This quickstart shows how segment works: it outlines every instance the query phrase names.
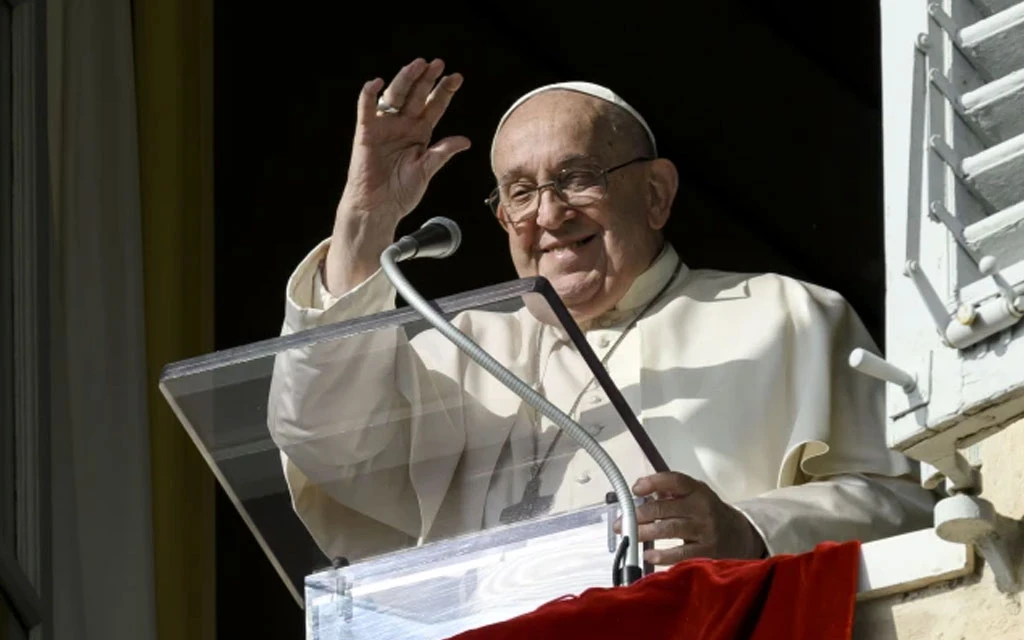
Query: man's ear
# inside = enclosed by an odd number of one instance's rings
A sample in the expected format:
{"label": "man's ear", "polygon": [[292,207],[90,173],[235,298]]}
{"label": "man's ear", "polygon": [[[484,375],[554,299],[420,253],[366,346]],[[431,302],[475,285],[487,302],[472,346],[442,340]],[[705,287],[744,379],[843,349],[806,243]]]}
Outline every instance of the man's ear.
{"label": "man's ear", "polygon": [[666,158],[659,158],[649,162],[647,191],[648,207],[648,222],[652,229],[660,230],[667,224],[678,188],[678,172],[674,164]]}

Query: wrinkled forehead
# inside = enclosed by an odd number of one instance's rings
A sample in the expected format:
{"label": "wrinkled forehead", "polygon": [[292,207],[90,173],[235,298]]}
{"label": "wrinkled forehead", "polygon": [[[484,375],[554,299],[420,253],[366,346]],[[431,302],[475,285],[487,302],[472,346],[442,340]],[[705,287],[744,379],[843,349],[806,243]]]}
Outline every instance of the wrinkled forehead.
{"label": "wrinkled forehead", "polygon": [[590,158],[598,162],[605,160],[608,137],[600,125],[603,107],[597,98],[566,91],[550,91],[538,95],[525,102],[509,115],[496,134],[492,149],[492,169],[499,180],[513,172],[521,172],[542,167],[550,169],[573,159],[579,160]]}

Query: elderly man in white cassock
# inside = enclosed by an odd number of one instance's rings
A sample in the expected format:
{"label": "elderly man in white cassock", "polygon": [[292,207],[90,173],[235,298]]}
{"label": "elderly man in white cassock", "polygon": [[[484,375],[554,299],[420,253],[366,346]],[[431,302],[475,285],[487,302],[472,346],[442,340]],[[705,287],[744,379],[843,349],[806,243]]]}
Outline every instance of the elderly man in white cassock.
{"label": "elderly man in white cassock", "polygon": [[[611,90],[587,83],[565,83],[535,89],[514,104],[498,125],[490,156],[497,185],[490,200],[519,276],[549,279],[672,471],[656,473],[624,426],[593,430],[644,502],[637,510],[640,540],[655,542],[643,559],[658,566],[696,557],[744,559],[807,551],[822,541],[869,540],[931,525],[932,496],[917,484],[910,462],[885,447],[882,385],[845,365],[851,348],[875,348],[856,314],[837,293],[775,274],[751,275],[689,269],[662,236],[679,182],[675,165],[657,154],[654,136],[641,116]],[[609,487],[588,455],[491,378],[434,331],[424,331],[408,341],[396,331],[292,350],[277,358],[269,403],[269,428],[279,448],[295,509],[325,553],[350,559],[503,524],[516,507],[552,513],[600,503]],[[358,98],[357,122],[347,179],[330,237],[303,260],[287,283],[285,334],[395,308],[395,291],[379,268],[379,255],[394,239],[397,224],[417,206],[433,176],[471,141],[458,135],[432,142],[432,132],[462,83],[460,74],[443,75],[443,62],[418,59],[403,67],[386,88],[381,78],[366,83]],[[526,310],[510,313],[463,312],[454,322],[498,359],[536,373],[538,389],[573,418],[609,406],[571,342]],[[380,428],[353,429],[352,414],[382,415],[398,416]],[[445,411],[416,411],[427,405],[447,407]]]}

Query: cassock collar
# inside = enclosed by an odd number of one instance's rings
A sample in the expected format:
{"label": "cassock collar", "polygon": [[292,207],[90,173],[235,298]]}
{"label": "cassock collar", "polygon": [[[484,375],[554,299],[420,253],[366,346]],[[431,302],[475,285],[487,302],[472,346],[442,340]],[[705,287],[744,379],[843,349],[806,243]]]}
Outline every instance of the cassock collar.
{"label": "cassock collar", "polygon": [[680,279],[686,277],[689,268],[680,263],[680,258],[671,245],[666,242],[661,252],[648,269],[638,277],[613,309],[587,322],[583,322],[580,326],[585,332],[594,329],[604,329],[619,326],[633,319],[634,314],[653,300],[673,276],[678,265]]}
{"label": "cassock collar", "polygon": [[[629,311],[648,304],[663,288],[672,276],[681,259],[670,244],[666,242],[661,252],[649,268],[638,277],[616,305],[614,311]],[[685,278],[687,273],[686,265],[680,265],[679,278]]]}

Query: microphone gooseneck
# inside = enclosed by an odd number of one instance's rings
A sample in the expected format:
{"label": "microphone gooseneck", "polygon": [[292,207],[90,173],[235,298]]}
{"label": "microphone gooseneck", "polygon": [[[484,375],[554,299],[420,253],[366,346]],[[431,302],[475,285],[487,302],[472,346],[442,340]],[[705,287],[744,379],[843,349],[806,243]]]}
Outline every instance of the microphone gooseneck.
{"label": "microphone gooseneck", "polygon": [[[630,489],[621,472],[609,455],[591,435],[567,415],[501,364],[468,336],[453,325],[422,297],[403,275],[397,265],[400,261],[418,257],[447,257],[455,251],[461,240],[461,233],[456,223],[446,218],[433,218],[415,232],[398,240],[383,251],[380,258],[381,267],[400,295],[430,324],[475,362],[573,438],[595,461],[609,480],[616,495],[622,512],[621,518],[625,556],[621,569],[621,584],[629,585],[641,577],[640,557],[636,508]],[[618,571],[621,558],[617,558],[614,570]]]}

